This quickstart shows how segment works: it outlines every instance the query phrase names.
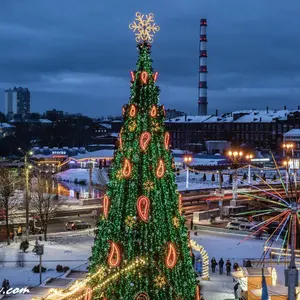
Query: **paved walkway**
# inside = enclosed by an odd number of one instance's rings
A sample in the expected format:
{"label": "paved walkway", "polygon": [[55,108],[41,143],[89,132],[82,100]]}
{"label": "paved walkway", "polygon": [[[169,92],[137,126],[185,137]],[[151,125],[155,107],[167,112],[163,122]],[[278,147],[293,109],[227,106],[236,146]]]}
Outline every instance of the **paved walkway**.
{"label": "paved walkway", "polygon": [[235,299],[234,295],[234,291],[233,288],[236,283],[233,280],[231,276],[227,276],[226,274],[220,275],[217,273],[214,274],[212,272],[210,275],[211,277],[209,281],[205,281],[201,280],[201,290],[205,300],[233,300]]}

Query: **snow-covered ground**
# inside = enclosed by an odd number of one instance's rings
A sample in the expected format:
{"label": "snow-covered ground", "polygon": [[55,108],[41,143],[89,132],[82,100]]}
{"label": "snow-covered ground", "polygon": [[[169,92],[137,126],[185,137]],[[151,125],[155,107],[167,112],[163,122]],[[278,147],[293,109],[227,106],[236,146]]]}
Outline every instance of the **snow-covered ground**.
{"label": "snow-covered ground", "polygon": [[[43,280],[50,277],[58,277],[63,274],[56,272],[56,266],[59,264],[64,266],[68,266],[72,269],[86,270],[87,260],[91,253],[91,246],[93,242],[93,234],[90,235],[86,234],[85,236],[67,237],[59,238],[53,241],[43,242],[44,246],[44,254],[42,258],[42,265],[48,269],[43,275]],[[4,245],[0,246],[0,284],[5,277],[10,280],[10,285],[14,287],[35,286],[39,285],[39,274],[33,273],[32,269],[34,266],[39,264],[39,258],[32,250],[35,242],[31,242],[29,249],[24,255],[25,267],[16,267],[16,261],[18,260],[19,248],[20,243],[14,243],[9,246]]]}
{"label": "snow-covered ground", "polygon": [[[196,240],[198,244],[202,245],[206,250],[210,259],[214,256],[218,262],[221,257],[226,262],[227,258],[231,261],[232,265],[236,262],[241,266],[244,258],[255,259],[260,259],[263,252],[264,240],[250,239],[240,244],[237,244],[242,241],[245,237],[219,233],[201,232],[198,236],[191,234],[191,239]],[[218,267],[215,274],[210,273],[210,281],[201,281],[201,290],[205,300],[231,300],[235,299],[234,296],[233,288],[236,282],[233,282],[232,277],[225,274],[221,275],[218,274]],[[274,266],[278,274],[278,282],[284,285],[284,268],[282,265],[278,266]],[[276,247],[276,243],[272,245]],[[278,243],[277,247],[280,247]]]}
{"label": "snow-covered ground", "polygon": [[[86,269],[87,264],[87,260],[91,253],[91,249],[94,239],[93,235],[83,234],[82,236],[70,237],[64,237],[55,242],[44,242],[45,248],[45,253],[43,257],[43,265],[49,270],[43,276],[43,280],[50,277],[57,277],[63,275],[55,271],[56,265],[60,264],[64,266],[68,266],[73,269]],[[243,237],[217,233],[206,232],[202,232],[197,235],[191,234],[191,238],[204,247],[207,251],[210,259],[214,256],[218,261],[221,257],[225,260],[230,259],[232,263],[237,262],[241,265],[243,258],[260,258],[263,251],[263,240],[251,239],[238,245]],[[11,286],[17,287],[30,286],[34,286],[39,284],[39,274],[35,274],[31,270],[33,266],[38,264],[38,257],[32,251],[33,243],[25,255],[25,267],[16,267],[17,256],[19,251],[18,248],[19,244],[16,243],[10,246],[2,246],[0,249],[0,283],[5,278],[9,279]],[[210,281],[202,281],[202,290],[206,300],[215,300],[234,299],[233,294],[233,288],[234,284],[230,276],[213,274]],[[283,279],[283,274],[279,275],[279,281]],[[282,267],[277,271],[283,273]]]}
{"label": "snow-covered ground", "polygon": [[[88,185],[74,185],[74,182],[77,178],[77,181],[83,180],[89,182],[89,169],[70,169],[63,172],[61,172],[55,175],[55,178],[61,180],[66,187],[71,191],[70,197],[75,197],[71,195],[74,190],[80,190],[80,194],[84,195],[88,193]],[[212,188],[219,188],[219,174],[215,171],[201,171],[197,172],[189,171],[189,190]],[[178,190],[182,191],[186,190],[186,170],[180,170],[180,174],[176,176],[176,181],[178,186]],[[266,181],[270,183],[279,183],[278,175],[276,171],[267,170],[264,172],[266,175]],[[239,170],[238,177],[238,182],[239,186],[244,186],[248,185],[248,179],[243,179],[243,175],[247,177],[248,171],[247,167]],[[251,184],[253,185],[262,183],[258,177],[254,182],[252,179],[254,173],[262,177],[264,173],[256,168],[251,168]],[[225,188],[229,188],[232,184],[229,183],[229,175],[224,174],[222,186]],[[94,170],[92,175],[92,179],[94,183],[99,183],[99,169]],[[104,181],[108,183],[108,176],[106,170],[102,171]],[[277,180],[273,181],[273,176],[276,174]],[[205,181],[202,180],[204,173],[206,177]],[[212,181],[213,173],[216,180]],[[228,173],[233,171],[231,169],[225,172]]]}
{"label": "snow-covered ground", "polygon": [[[85,169],[77,168],[75,169],[69,169],[65,171],[59,173],[54,176],[54,177],[63,181],[70,181],[74,182],[76,178],[78,181],[85,180],[88,184],[89,180],[89,169]],[[97,182],[98,178],[99,169],[94,169],[92,174],[92,178],[93,182]]]}

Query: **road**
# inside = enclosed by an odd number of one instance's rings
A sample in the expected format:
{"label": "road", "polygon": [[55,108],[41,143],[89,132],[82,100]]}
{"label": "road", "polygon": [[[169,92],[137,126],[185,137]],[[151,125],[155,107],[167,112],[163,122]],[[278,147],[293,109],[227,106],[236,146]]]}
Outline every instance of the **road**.
{"label": "road", "polygon": [[90,223],[92,226],[93,227],[95,223],[95,219],[94,216],[90,215],[86,215],[78,217],[71,216],[73,217],[63,217],[51,220],[50,221],[48,227],[48,233],[53,233],[58,232],[67,231],[65,228],[65,224],[69,221],[74,221],[78,220]]}
{"label": "road", "polygon": [[[191,196],[183,195],[183,208],[185,216],[188,221],[192,216],[193,212],[197,211],[201,211],[208,210],[208,204],[205,200],[210,200],[209,209],[218,208],[219,204],[220,197],[215,196],[209,192],[205,195],[199,195]],[[83,208],[82,206],[81,211],[82,215],[63,216],[49,221],[48,233],[52,233],[64,231],[68,231],[65,228],[65,224],[69,221],[73,221],[79,220],[90,223],[93,227],[95,224],[95,218],[90,212],[96,208]],[[229,194],[224,196],[223,200],[223,206],[229,205],[232,196],[233,195]],[[240,195],[239,199],[242,200],[242,199],[246,200],[250,198]],[[68,214],[76,212],[71,210],[60,213]],[[259,191],[254,190],[250,193],[258,194],[263,193]],[[281,189],[279,192],[283,192]]]}

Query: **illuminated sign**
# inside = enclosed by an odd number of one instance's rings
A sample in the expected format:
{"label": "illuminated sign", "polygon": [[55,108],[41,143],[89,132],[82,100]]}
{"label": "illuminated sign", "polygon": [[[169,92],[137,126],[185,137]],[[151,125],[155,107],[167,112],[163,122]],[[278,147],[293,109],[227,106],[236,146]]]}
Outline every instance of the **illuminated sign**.
{"label": "illuminated sign", "polygon": [[52,155],[67,155],[66,151],[54,150],[53,152],[52,150]]}
{"label": "illuminated sign", "polygon": [[251,162],[266,162],[270,161],[270,158],[255,158],[251,159]]}

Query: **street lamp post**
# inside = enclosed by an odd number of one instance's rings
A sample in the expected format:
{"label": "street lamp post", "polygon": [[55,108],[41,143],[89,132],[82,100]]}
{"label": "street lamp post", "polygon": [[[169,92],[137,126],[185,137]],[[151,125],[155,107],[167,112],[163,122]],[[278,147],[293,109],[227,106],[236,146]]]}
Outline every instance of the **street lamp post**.
{"label": "street lamp post", "polygon": [[241,159],[243,156],[243,152],[239,151],[229,151],[228,154],[233,163],[234,170],[234,174],[232,184],[232,200],[230,204],[232,206],[236,206],[238,197],[238,163]]}
{"label": "street lamp post", "polygon": [[290,161],[288,154],[291,153],[291,158],[293,173],[294,180],[294,184],[296,195],[297,193],[297,171],[295,167],[294,148],[294,144],[292,143],[285,143],[284,145],[283,143],[284,155],[286,159],[286,160],[284,164],[286,165],[286,183],[287,189],[288,191],[289,181],[289,174],[291,170]]}
{"label": "street lamp post", "polygon": [[190,155],[184,155],[183,159],[185,164],[186,172],[186,190],[188,190],[189,186],[189,165],[192,161],[192,156]]}
{"label": "street lamp post", "polygon": [[251,160],[253,157],[253,155],[249,154],[251,155],[246,155],[246,159],[249,160],[248,169],[248,184],[251,185]]}
{"label": "street lamp post", "polygon": [[[291,258],[289,266],[287,270],[285,270],[285,284],[288,288],[288,299],[296,299],[296,288],[298,285],[298,270],[296,266],[295,259],[296,238],[297,236],[297,204],[296,200],[297,196],[297,177],[294,177],[295,185],[295,189],[296,195],[292,196],[292,186],[290,186],[291,190],[291,208],[292,212],[291,216],[292,220],[291,229]],[[294,152],[293,150],[294,146],[291,142],[287,144],[283,144],[284,152],[286,159],[285,163],[286,165],[286,177],[288,183],[289,175],[289,158],[287,154],[291,151],[292,157],[292,162],[294,171],[294,175],[296,172],[294,162]],[[288,186],[287,189],[288,192]]]}
{"label": "street lamp post", "polygon": [[25,177],[25,204],[26,222],[26,239],[29,240],[29,172],[32,167],[29,163],[27,158],[33,154],[31,151],[25,153],[21,148],[17,149],[22,152],[24,155],[24,159]]}

